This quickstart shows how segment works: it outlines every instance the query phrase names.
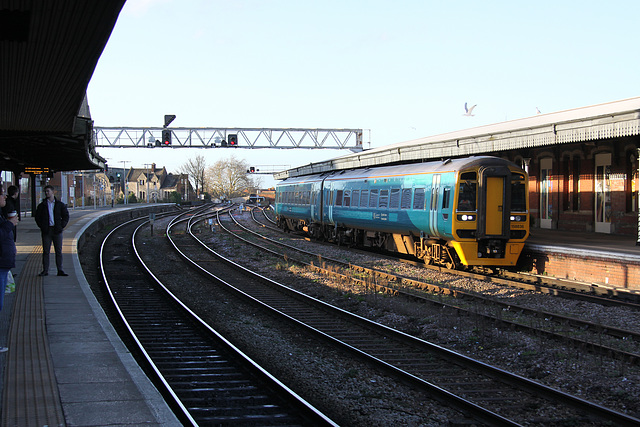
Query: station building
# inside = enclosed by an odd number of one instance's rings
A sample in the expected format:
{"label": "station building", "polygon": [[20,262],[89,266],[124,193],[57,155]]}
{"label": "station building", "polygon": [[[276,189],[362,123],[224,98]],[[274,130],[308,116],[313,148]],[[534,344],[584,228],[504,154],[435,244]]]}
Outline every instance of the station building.
{"label": "station building", "polygon": [[490,155],[508,159],[523,167],[529,173],[531,228],[539,228],[636,236],[640,234],[638,218],[638,194],[640,187],[638,172],[640,153],[640,97],[602,104],[546,114],[427,137],[377,148],[322,162],[310,164],[276,174],[277,179],[306,174],[387,164],[419,162],[476,155]]}

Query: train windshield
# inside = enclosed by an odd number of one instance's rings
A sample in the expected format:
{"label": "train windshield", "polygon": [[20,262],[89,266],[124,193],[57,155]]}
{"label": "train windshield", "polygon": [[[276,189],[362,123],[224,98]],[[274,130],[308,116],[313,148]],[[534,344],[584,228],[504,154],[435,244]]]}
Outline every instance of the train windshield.
{"label": "train windshield", "polygon": [[517,174],[512,175],[511,190],[511,205],[510,207],[512,212],[526,212],[526,189],[525,185],[524,176]]}
{"label": "train windshield", "polygon": [[460,175],[460,181],[458,195],[458,204],[457,209],[460,211],[476,211],[477,176],[475,172],[465,172]]}

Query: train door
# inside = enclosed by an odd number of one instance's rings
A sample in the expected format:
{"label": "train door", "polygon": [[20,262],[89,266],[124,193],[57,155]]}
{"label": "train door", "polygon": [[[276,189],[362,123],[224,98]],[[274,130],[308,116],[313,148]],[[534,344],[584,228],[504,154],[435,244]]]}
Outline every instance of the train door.
{"label": "train door", "polygon": [[504,193],[504,177],[486,177],[486,219],[486,235],[503,235],[503,228],[502,213],[504,209],[503,203]]}
{"label": "train door", "polygon": [[452,187],[441,181],[441,188],[439,192],[440,197],[440,215],[438,219],[438,234],[442,237],[446,236],[451,237],[452,207]]}
{"label": "train door", "polygon": [[610,180],[611,164],[611,153],[604,153],[602,154],[597,154],[595,160],[596,171],[595,188],[595,231],[602,233],[611,233],[611,216],[612,212],[611,203],[611,184]]}
{"label": "train door", "polygon": [[317,182],[313,182],[310,186],[310,214],[312,222],[317,222],[322,220],[321,213],[321,207],[322,199],[320,191],[321,191],[321,181]]}
{"label": "train door", "polygon": [[479,237],[503,238],[508,240],[510,230],[509,226],[510,206],[510,178],[511,174],[509,169],[505,167],[487,167],[479,169],[479,181],[481,194],[478,200],[479,203],[478,228],[477,232]]}
{"label": "train door", "polygon": [[434,174],[432,177],[431,193],[430,197],[429,212],[429,224],[428,231],[431,236],[438,236],[438,206],[440,187],[440,174]]}
{"label": "train door", "polygon": [[326,220],[325,222],[329,224],[333,224],[333,206],[334,192],[332,184],[329,184],[325,191],[325,204]]}

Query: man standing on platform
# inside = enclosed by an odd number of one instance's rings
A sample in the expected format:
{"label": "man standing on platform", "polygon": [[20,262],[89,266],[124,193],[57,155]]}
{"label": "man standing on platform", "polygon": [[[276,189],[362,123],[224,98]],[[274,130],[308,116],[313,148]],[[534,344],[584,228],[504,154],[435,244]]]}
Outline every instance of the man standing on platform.
{"label": "man standing on platform", "polygon": [[63,259],[62,254],[62,232],[69,221],[69,215],[67,207],[64,203],[55,198],[53,186],[47,184],[44,188],[45,194],[45,199],[37,206],[35,218],[36,223],[41,230],[43,253],[43,270],[38,276],[48,276],[51,243],[53,242],[58,276],[69,276],[62,270],[62,263]]}

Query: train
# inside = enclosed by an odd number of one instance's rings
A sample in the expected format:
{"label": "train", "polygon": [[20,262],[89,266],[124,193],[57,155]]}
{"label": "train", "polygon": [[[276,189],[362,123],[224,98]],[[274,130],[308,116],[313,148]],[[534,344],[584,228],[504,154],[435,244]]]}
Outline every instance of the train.
{"label": "train", "polygon": [[351,246],[375,248],[417,257],[426,263],[442,265],[448,268],[490,267],[514,267],[529,235],[530,222],[529,217],[528,175],[522,168],[505,159],[489,156],[474,156],[447,160],[343,170],[287,178],[277,184],[275,202],[276,221],[279,227],[286,231],[302,232],[314,238]]}

